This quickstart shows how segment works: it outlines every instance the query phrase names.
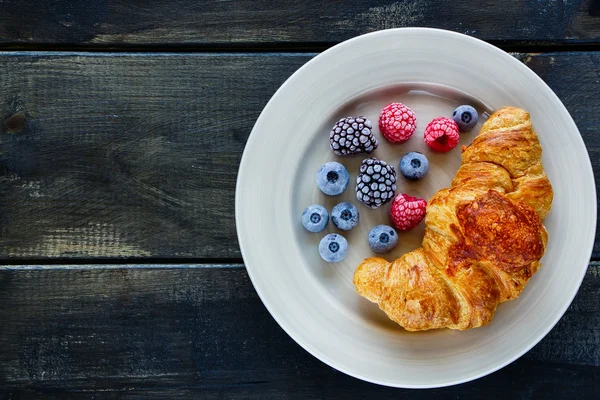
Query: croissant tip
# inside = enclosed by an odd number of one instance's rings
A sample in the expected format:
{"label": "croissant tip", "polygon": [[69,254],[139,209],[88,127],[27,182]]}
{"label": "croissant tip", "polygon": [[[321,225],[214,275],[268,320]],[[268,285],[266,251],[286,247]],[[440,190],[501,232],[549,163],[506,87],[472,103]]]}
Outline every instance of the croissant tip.
{"label": "croissant tip", "polygon": [[530,114],[522,108],[511,106],[506,106],[497,110],[490,115],[489,119],[503,116],[508,115],[512,118],[516,118],[524,120],[530,120]]}

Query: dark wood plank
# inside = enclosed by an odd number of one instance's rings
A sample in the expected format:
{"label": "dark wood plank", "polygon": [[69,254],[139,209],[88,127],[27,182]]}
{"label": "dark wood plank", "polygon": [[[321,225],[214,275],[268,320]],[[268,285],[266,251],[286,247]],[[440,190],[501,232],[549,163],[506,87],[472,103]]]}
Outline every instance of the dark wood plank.
{"label": "dark wood plank", "polygon": [[[47,53],[4,53],[0,59],[0,194],[5,201],[0,203],[0,259],[73,258],[183,258],[240,259],[234,221],[234,190],[238,165],[247,136],[264,105],[283,81],[313,56],[309,54],[135,54]],[[554,89],[575,118],[595,164],[596,179],[600,183],[600,143],[597,120],[600,110],[599,53],[555,53],[538,55],[517,55]],[[597,242],[594,255],[600,255],[600,246]]]}
{"label": "dark wood plank", "polygon": [[248,135],[254,122],[271,95],[287,77],[311,56],[235,55],[66,55],[48,55],[32,56],[14,53],[0,58],[0,106],[4,123],[0,125],[0,193],[5,200],[0,206],[0,258],[58,257],[192,257],[226,258],[240,256],[234,224],[234,191],[238,165]]}
{"label": "dark wood plank", "polygon": [[411,399],[462,399],[523,399],[565,400],[597,399],[600,395],[600,368],[531,362],[526,360],[519,360],[502,370],[477,381],[449,388],[422,390],[412,390],[388,388],[367,383],[351,378],[323,365],[314,366],[310,374],[297,373],[272,379],[263,375],[256,381],[240,381],[231,383],[215,384],[192,383],[181,386],[146,387],[134,384],[128,387],[126,382],[116,379],[107,383],[112,386],[101,389],[84,388],[74,389],[51,388],[30,388],[6,389],[4,398],[12,400],[41,399],[148,399],[194,399],[213,400],[220,399],[276,400],[285,399],[312,400],[361,400],[369,398],[394,399],[404,397]]}
{"label": "dark wood plank", "polygon": [[564,317],[544,340],[518,361],[483,379],[456,387],[429,391],[397,391],[365,383],[338,372],[315,359],[291,340],[271,318],[254,291],[243,266],[186,265],[170,268],[166,266],[140,269],[123,266],[88,268],[84,266],[62,269],[12,267],[0,271],[0,387],[4,389],[6,398],[83,398],[92,395],[104,398],[220,398],[277,399],[285,395],[290,398],[309,399],[324,398],[331,399],[364,398],[369,395],[396,395],[409,394],[418,398],[438,396],[457,398],[597,398],[600,393],[600,307],[597,300],[600,295],[600,263],[592,263],[578,295]]}
{"label": "dark wood plank", "polygon": [[[592,163],[597,190],[597,196],[600,196],[600,191],[597,187],[600,183],[600,126],[589,117],[600,112],[600,98],[593,94],[600,92],[600,52],[592,53],[552,53],[534,56],[526,56],[522,58],[523,62],[543,79],[557,95],[565,105],[576,123],[585,143]],[[597,224],[596,237],[592,258],[596,259],[600,258],[600,224]]]}
{"label": "dark wood plank", "polygon": [[179,45],[198,46],[210,45],[231,46],[284,44],[300,44],[307,45],[335,43],[363,33],[389,28],[413,26],[424,26],[454,30],[488,40],[522,43],[541,42],[580,43],[597,43],[600,38],[600,7],[596,0],[554,1],[525,0],[509,4],[492,0],[440,0],[360,0],[319,2],[314,0],[302,0],[287,2],[268,0],[207,1],[183,0],[176,3],[153,0],[148,1],[114,0],[56,1],[33,0],[26,2],[15,0],[0,1],[0,46],[35,44],[134,46],[156,45],[163,46]]}

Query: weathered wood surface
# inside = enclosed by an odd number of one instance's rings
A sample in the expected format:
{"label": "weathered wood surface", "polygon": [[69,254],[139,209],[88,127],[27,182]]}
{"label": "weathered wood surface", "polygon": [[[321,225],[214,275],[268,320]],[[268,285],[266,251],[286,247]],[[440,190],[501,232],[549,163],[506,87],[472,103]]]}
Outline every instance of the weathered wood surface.
{"label": "weathered wood surface", "polygon": [[5,200],[0,206],[0,253],[2,258],[61,257],[194,257],[223,258],[240,256],[234,223],[234,193],[238,164],[251,127],[271,95],[285,79],[311,57],[306,56],[242,55],[91,55],[47,55],[35,56],[16,54],[0,57],[0,97],[3,120],[0,130],[0,193]]}
{"label": "weathered wood surface", "polygon": [[0,1],[0,46],[17,46],[25,44],[47,44],[104,46],[141,45],[240,46],[251,45],[298,44],[307,45],[335,43],[363,33],[394,27],[423,26],[455,30],[488,40],[515,43],[549,42],[574,43],[598,43],[600,36],[600,4],[595,0],[544,1],[530,0],[507,2],[492,0],[441,1],[423,0],[371,0],[327,1],[303,0],[284,2],[268,0],[202,1],[190,0],[170,1],[92,0],[79,1],[63,0],[33,0],[25,2],[17,0]]}
{"label": "weathered wood surface", "polygon": [[[28,260],[46,258],[87,259],[91,258],[236,260],[240,258],[234,222],[234,196],[237,168],[248,135],[261,110],[282,82],[313,55],[306,54],[142,54],[44,53],[1,53],[0,58],[0,204],[0,260]],[[597,118],[600,113],[600,78],[600,53],[577,52],[518,56],[543,78],[564,102],[578,124],[592,158],[597,181],[600,173],[600,140]],[[594,256],[600,255],[600,246],[597,242]]]}
{"label": "weathered wood surface", "polygon": [[487,377],[461,386],[427,391],[398,391],[365,383],[338,372],[317,360],[292,341],[272,319],[257,296],[242,265],[198,265],[154,266],[142,269],[123,266],[78,266],[48,267],[14,266],[0,271],[0,386],[6,399],[54,398],[207,398],[278,399],[282,397],[304,399],[330,399],[365,398],[373,395],[448,398],[535,398],[590,399],[600,397],[600,287],[600,262],[590,265],[581,290],[563,318],[544,340],[518,361]]}

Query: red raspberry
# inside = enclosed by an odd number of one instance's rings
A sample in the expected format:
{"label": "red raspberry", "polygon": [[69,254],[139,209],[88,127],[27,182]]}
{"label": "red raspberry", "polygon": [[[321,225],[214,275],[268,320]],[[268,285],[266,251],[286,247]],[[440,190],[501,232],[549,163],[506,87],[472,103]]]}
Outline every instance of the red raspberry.
{"label": "red raspberry", "polygon": [[424,219],[427,204],[426,200],[414,197],[404,194],[399,194],[394,199],[390,207],[391,220],[394,226],[401,231],[409,230],[417,226]]}
{"label": "red raspberry", "polygon": [[392,143],[401,143],[406,141],[414,134],[416,127],[416,118],[412,110],[403,104],[401,103],[391,103],[384,108],[381,113],[379,119],[379,127],[380,131],[385,138]]}
{"label": "red raspberry", "polygon": [[424,135],[425,143],[431,148],[436,151],[443,152],[449,151],[458,145],[459,138],[459,131],[458,126],[452,119],[445,117],[440,117],[432,120],[425,129]]}

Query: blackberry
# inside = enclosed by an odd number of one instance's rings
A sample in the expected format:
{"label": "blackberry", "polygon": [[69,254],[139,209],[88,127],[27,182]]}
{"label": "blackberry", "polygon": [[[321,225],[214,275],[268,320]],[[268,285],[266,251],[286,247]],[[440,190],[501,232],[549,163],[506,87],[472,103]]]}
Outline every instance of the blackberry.
{"label": "blackberry", "polygon": [[360,169],[360,173],[357,177],[356,184],[356,193],[357,199],[369,207],[375,209],[389,202],[393,199],[396,189],[396,172],[393,166],[389,165],[384,161],[373,158],[369,158],[362,161]]}
{"label": "blackberry", "polygon": [[334,153],[339,156],[363,153],[369,154],[378,147],[378,142],[372,132],[372,123],[364,117],[359,116],[357,117],[349,117],[340,119],[333,127],[330,132],[330,146]]}

